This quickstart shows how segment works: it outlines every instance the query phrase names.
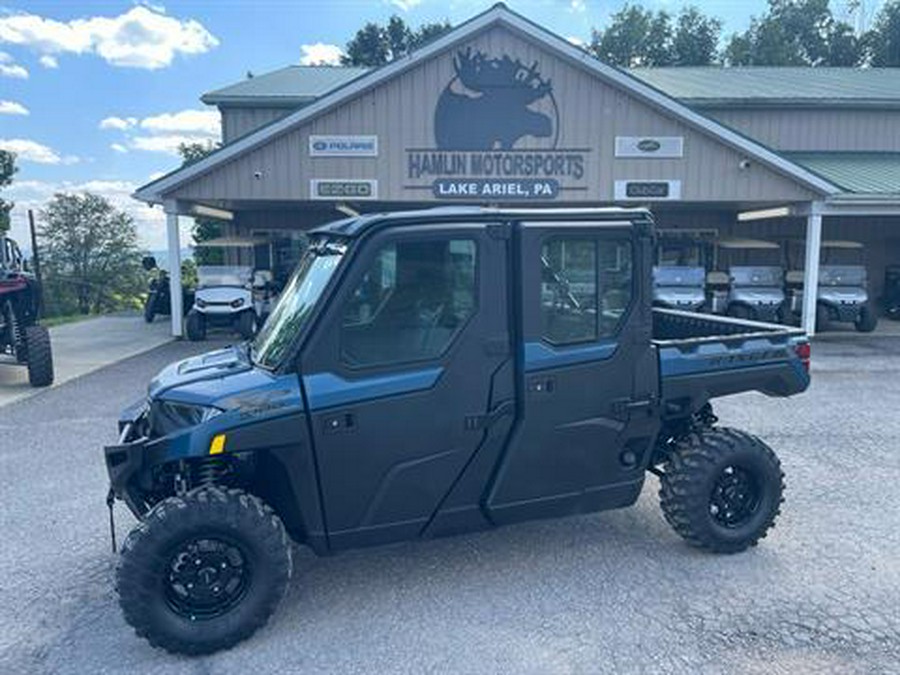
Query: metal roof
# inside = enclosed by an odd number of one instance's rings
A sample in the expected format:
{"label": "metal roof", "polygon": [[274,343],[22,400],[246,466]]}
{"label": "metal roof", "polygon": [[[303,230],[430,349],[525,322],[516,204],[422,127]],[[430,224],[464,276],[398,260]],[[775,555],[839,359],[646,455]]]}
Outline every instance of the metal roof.
{"label": "metal roof", "polygon": [[368,72],[370,68],[360,67],[312,66],[293,65],[260,75],[247,78],[239,82],[204,94],[200,99],[206,104],[258,105],[263,103],[289,106],[301,105],[310,102]]}
{"label": "metal roof", "polygon": [[784,105],[830,105],[852,107],[883,107],[900,106],[900,68],[780,67],[752,67],[682,67],[633,69],[629,72],[643,81],[688,104],[709,107],[735,105],[747,106]]}
{"label": "metal roof", "polygon": [[900,195],[900,153],[887,152],[881,153],[845,152],[809,152],[807,153],[782,153],[790,160],[812,171],[849,192],[863,194]]}

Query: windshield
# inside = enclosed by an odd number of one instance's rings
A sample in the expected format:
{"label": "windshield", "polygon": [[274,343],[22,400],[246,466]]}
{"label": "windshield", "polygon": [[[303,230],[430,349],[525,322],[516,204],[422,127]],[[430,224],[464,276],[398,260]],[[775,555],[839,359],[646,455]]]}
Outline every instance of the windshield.
{"label": "windshield", "polygon": [[251,358],[258,364],[267,368],[277,367],[285,357],[292,344],[309,317],[324,289],[344,255],[346,245],[322,240],[312,245],[302,257],[295,271],[282,292],[274,309],[251,345]]}

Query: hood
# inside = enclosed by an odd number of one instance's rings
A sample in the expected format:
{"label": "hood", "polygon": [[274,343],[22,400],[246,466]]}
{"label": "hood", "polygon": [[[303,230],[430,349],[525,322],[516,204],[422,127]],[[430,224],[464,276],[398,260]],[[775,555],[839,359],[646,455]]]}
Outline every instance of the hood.
{"label": "hood", "polygon": [[213,351],[170,364],[159,373],[151,382],[148,388],[149,399],[164,397],[174,401],[177,392],[196,384],[225,379],[254,369],[247,356],[243,345],[236,345]]}
{"label": "hood", "polygon": [[654,285],[658,287],[692,287],[703,288],[705,284],[706,273],[704,267],[678,266],[655,266],[653,269],[653,277]]}
{"label": "hood", "polygon": [[767,287],[782,286],[784,278],[784,273],[782,268],[774,266],[733,266],[729,268],[729,273],[733,287]]}

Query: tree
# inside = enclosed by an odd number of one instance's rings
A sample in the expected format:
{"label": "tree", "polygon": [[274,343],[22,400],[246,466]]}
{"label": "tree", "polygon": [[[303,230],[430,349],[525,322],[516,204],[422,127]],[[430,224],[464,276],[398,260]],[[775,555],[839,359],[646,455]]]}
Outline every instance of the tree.
{"label": "tree", "polygon": [[447,21],[423,24],[416,30],[412,30],[400,16],[392,15],[386,26],[371,22],[365,24],[346,45],[345,53],[340,59],[343,66],[364,66],[375,67],[384,65],[397,58],[404,56],[451,29],[451,24]]}
{"label": "tree", "polygon": [[717,51],[722,29],[722,21],[716,18],[705,16],[696,7],[687,7],[682,10],[678,17],[672,40],[672,65],[681,66],[700,66],[709,65],[715,62],[717,58]]}
{"label": "tree", "polygon": [[[218,144],[209,141],[205,143],[198,142],[188,143],[180,143],[178,151],[182,158],[182,167],[187,166],[203,158],[218,149]],[[192,230],[192,237],[195,243],[201,243],[222,236],[221,226],[219,221],[211,219],[195,218]],[[197,264],[206,265],[222,264],[223,260],[222,252],[214,249],[199,248],[194,251]]]}
{"label": "tree", "polygon": [[[15,154],[9,151],[0,149],[0,188],[6,187],[12,184],[13,177],[17,170],[15,163]],[[15,204],[0,198],[0,237],[10,230],[10,212]]]}
{"label": "tree", "polygon": [[40,252],[47,291],[44,295],[48,311],[57,314],[75,311],[84,314],[101,312],[125,307],[143,290],[137,232],[132,217],[117,209],[104,197],[86,192],[81,194],[56,194],[41,212],[41,224],[39,231],[42,243]]}
{"label": "tree", "polygon": [[726,62],[733,65],[789,66],[841,66],[856,65],[863,62],[864,56],[860,42],[850,25],[833,17],[828,0],[769,0],[767,13],[761,17],[753,19],[747,31],[733,35],[725,51]]}
{"label": "tree", "polygon": [[674,24],[671,15],[664,11],[653,12],[638,5],[627,4],[613,16],[606,30],[593,30],[590,51],[605,62],[622,67],[696,66],[712,64],[716,59],[718,43],[722,25],[719,19],[707,16],[695,7],[686,7],[681,10]]}
{"label": "tree", "polygon": [[865,48],[869,62],[872,66],[885,67],[900,67],[900,0],[893,0],[884,5],[876,17],[873,27],[864,37]]}

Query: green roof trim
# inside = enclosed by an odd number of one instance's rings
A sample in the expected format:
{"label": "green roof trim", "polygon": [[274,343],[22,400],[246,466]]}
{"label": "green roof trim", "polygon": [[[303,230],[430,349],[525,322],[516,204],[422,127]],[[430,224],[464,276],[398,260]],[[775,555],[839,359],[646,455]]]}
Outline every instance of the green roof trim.
{"label": "green roof trim", "polygon": [[299,105],[310,102],[368,72],[369,68],[360,67],[314,66],[293,65],[264,74],[247,78],[239,82],[204,94],[200,99],[207,104],[257,105],[263,103],[290,106]]}
{"label": "green roof trim", "polygon": [[889,152],[879,153],[843,152],[783,152],[785,157],[852,193],[874,195],[900,195],[900,153]]}
{"label": "green roof trim", "polygon": [[647,83],[688,104],[711,107],[729,105],[819,105],[826,103],[837,106],[858,107],[878,106],[883,107],[900,106],[900,68],[779,67],[677,67],[633,69],[629,72]]}

